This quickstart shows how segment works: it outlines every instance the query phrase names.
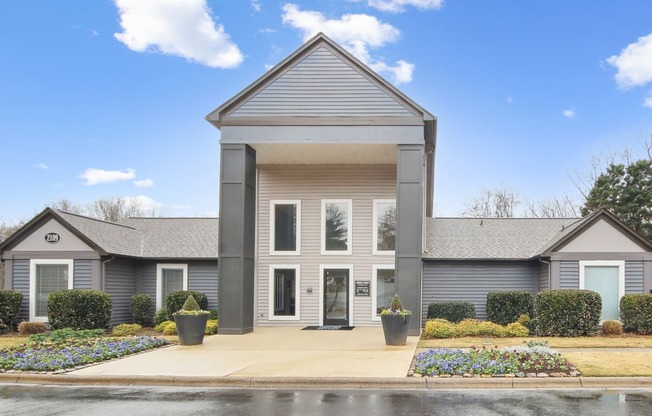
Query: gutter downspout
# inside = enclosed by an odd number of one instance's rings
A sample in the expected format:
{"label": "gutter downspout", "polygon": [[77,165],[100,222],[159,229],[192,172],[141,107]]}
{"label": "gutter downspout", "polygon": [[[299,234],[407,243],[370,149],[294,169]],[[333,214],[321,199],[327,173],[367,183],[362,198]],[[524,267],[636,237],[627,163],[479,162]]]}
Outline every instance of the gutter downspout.
{"label": "gutter downspout", "polygon": [[543,260],[542,258],[537,259],[542,263],[546,264],[548,267],[548,290],[551,290],[551,262]]}
{"label": "gutter downspout", "polygon": [[112,256],[112,257],[102,262],[101,284],[101,291],[105,291],[105,284],[106,268],[106,264],[114,260],[115,260],[115,256]]}

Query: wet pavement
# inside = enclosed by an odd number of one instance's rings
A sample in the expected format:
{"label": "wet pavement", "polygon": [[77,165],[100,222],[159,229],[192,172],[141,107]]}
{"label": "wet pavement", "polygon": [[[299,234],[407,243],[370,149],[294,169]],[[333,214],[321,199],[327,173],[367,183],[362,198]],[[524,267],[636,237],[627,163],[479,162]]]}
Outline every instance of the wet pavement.
{"label": "wet pavement", "polygon": [[646,415],[652,414],[652,389],[602,390],[463,390],[410,391],[364,390],[256,390],[156,387],[90,387],[15,385],[0,385],[0,414],[5,415],[134,415],[326,415],[458,415],[589,415],[593,416]]}

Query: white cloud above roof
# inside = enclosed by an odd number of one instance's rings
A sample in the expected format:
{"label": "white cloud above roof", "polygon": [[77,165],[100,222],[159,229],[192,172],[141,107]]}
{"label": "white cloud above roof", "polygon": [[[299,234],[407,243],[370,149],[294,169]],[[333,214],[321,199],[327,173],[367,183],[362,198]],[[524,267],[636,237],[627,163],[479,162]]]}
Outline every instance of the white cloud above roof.
{"label": "white cloud above roof", "polygon": [[563,116],[567,118],[572,118],[576,117],[577,113],[577,111],[573,108],[569,109],[567,109],[563,111]]}
{"label": "white cloud above roof", "polygon": [[624,89],[645,85],[652,82],[652,33],[646,36],[640,37],[637,41],[626,46],[619,55],[613,55],[607,59],[607,62],[618,69],[615,78],[619,86]]}
{"label": "white cloud above roof", "polygon": [[129,196],[123,197],[127,205],[137,206],[141,208],[146,212],[153,213],[159,210],[163,207],[163,204],[158,202],[152,198],[142,195],[137,196]]}
{"label": "white cloud above roof", "polygon": [[49,169],[49,166],[46,164],[42,162],[35,165],[34,166],[35,168],[40,169],[46,170]]}
{"label": "white cloud above roof", "polygon": [[153,186],[154,183],[153,180],[148,178],[149,179],[138,180],[136,180],[132,183],[137,187],[149,187]]}
{"label": "white cloud above roof", "polygon": [[123,171],[114,170],[113,171],[91,168],[87,168],[81,175],[77,176],[85,180],[84,185],[94,185],[134,179],[135,175],[135,171],[132,169],[127,169]]}
{"label": "white cloud above roof", "polygon": [[289,3],[282,6],[283,13],[282,18],[284,23],[301,31],[304,41],[309,39],[319,32],[323,32],[345,48],[375,71],[381,74],[389,74],[395,84],[411,82],[414,65],[403,60],[399,60],[393,65],[372,58],[369,50],[378,48],[397,41],[400,35],[400,31],[389,23],[385,23],[370,15],[364,14],[344,14],[338,19],[328,19],[320,12],[316,11],[300,10],[297,5]]}
{"label": "white cloud above roof", "polygon": [[371,7],[384,12],[395,13],[400,13],[406,11],[406,7],[411,6],[423,10],[435,9],[436,10],[441,8],[444,4],[444,0],[367,0],[366,3]]}
{"label": "white cloud above roof", "polygon": [[153,51],[181,57],[214,68],[235,68],[245,59],[237,45],[231,41],[229,34],[224,31],[224,27],[216,23],[205,0],[114,0],[120,15],[120,23],[123,29],[123,33],[115,33],[115,37],[130,49],[137,52]]}

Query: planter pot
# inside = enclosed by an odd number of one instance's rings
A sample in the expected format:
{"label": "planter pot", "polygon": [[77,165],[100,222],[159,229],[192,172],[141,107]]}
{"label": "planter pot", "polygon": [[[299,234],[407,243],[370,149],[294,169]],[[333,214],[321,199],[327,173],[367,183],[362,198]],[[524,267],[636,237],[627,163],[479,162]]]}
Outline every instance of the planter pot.
{"label": "planter pot", "polygon": [[399,346],[406,345],[409,325],[411,315],[402,316],[400,315],[381,315],[382,324],[386,345],[395,346]]}
{"label": "planter pot", "polygon": [[177,330],[180,345],[197,345],[202,344],[206,328],[207,321],[209,316],[208,314],[202,314],[198,315],[173,315]]}

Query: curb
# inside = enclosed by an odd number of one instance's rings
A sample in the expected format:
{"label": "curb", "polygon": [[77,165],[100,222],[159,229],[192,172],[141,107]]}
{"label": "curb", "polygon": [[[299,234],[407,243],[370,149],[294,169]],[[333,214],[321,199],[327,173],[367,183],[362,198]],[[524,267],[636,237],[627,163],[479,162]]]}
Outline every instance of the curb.
{"label": "curb", "polygon": [[92,376],[37,374],[0,374],[0,383],[11,384],[110,386],[161,386],[184,387],[205,387],[251,389],[337,389],[342,390],[351,389],[411,390],[476,389],[581,389],[643,388],[652,387],[652,377],[613,377],[540,378],[407,378],[403,377],[391,378],[357,377],[353,378],[315,377],[311,378],[299,377],[220,377],[198,376]]}

